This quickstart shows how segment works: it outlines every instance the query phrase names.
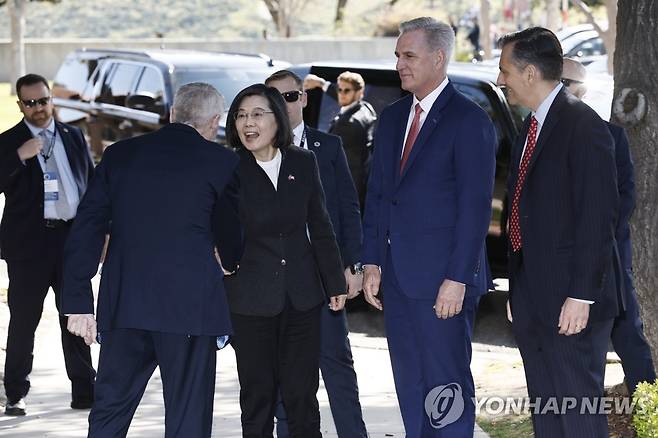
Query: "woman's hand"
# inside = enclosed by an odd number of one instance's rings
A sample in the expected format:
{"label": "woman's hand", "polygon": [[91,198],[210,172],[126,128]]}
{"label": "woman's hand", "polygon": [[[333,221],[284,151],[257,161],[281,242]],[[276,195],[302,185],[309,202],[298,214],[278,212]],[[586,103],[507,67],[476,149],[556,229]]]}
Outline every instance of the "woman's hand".
{"label": "woman's hand", "polygon": [[343,309],[347,298],[347,294],[343,294],[341,295],[330,297],[330,299],[329,308],[333,311],[339,311]]}

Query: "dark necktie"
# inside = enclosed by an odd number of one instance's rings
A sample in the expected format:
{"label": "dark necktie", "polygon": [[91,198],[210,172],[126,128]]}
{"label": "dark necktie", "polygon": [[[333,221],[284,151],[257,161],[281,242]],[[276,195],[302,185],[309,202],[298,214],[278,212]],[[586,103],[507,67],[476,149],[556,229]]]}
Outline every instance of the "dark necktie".
{"label": "dark necktie", "polygon": [[400,174],[402,174],[407,161],[409,157],[415,141],[418,135],[420,128],[420,116],[423,110],[418,102],[415,107],[415,114],[404,145],[404,148],[400,164]]}
{"label": "dark necktie", "polygon": [[509,237],[512,245],[513,251],[517,251],[521,249],[522,245],[522,239],[519,218],[519,204],[522,191],[526,176],[528,166],[533,154],[535,148],[538,124],[536,118],[532,116],[528,133],[526,147],[520,164],[515,188],[512,203],[510,218],[510,232]]}

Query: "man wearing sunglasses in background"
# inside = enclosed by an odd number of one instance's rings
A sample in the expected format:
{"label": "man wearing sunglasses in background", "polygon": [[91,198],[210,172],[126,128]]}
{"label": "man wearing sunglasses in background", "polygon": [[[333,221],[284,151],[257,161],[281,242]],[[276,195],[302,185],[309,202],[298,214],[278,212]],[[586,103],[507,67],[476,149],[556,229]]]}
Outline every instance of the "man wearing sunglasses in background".
{"label": "man wearing sunglasses in background", "polygon": [[[639,307],[632,277],[632,248],[629,222],[634,208],[635,195],[634,171],[627,137],[623,128],[611,123],[607,123],[615,143],[615,158],[620,206],[615,236],[618,245],[622,268],[623,288],[622,301],[625,309],[614,320],[611,337],[614,348],[620,357],[625,375],[625,386],[632,396],[638,383],[645,381],[651,383],[657,379],[650,349],[643,331],[643,325],[639,312]],[[582,99],[587,92],[585,67],[577,60],[565,58],[563,62],[562,83],[575,97]],[[626,392],[622,386],[621,391]]]}
{"label": "man wearing sunglasses in background", "polygon": [[[307,95],[302,89],[302,80],[291,71],[283,70],[272,74],[264,83],[280,91],[285,100],[294,136],[294,145],[313,151],[317,159],[322,184],[326,199],[326,206],[334,229],[344,265],[349,299],[356,297],[361,289],[362,278],[359,260],[362,240],[361,219],[357,195],[340,138],[306,126],[303,121],[303,110],[307,102]],[[345,310],[335,312],[326,307],[321,316],[321,339],[320,368],[329,399],[332,414],[336,428],[339,437],[359,438],[367,436],[358,395],[358,388],[348,336],[348,330]],[[278,404],[276,413],[277,419],[277,437],[282,438],[288,437],[286,418],[282,403]]]}
{"label": "man wearing sunglasses in background", "polygon": [[372,155],[374,131],[377,115],[371,104],[363,100],[365,83],[361,75],[353,72],[345,71],[338,76],[336,84],[332,84],[324,79],[312,74],[307,75],[304,81],[304,89],[320,88],[340,104],[340,111],[332,121],[328,132],[341,138],[353,179],[358,192],[361,211],[364,211],[364,206],[371,159]]}
{"label": "man wearing sunglasses in background", "polygon": [[[17,125],[0,135],[0,190],[6,198],[0,233],[0,254],[7,264],[9,279],[8,302],[10,314],[4,375],[4,385],[7,398],[6,415],[26,415],[25,399],[30,387],[29,375],[32,371],[34,338],[48,289],[52,287],[59,308],[62,271],[62,251],[78,206],[93,172],[93,166],[85,139],[79,129],[54,120],[52,100],[47,80],[39,75],[29,74],[18,79],[16,86],[19,108],[25,117]],[[68,332],[66,316],[60,316],[63,349],[67,374],[72,384],[72,409],[89,409],[93,403],[95,371],[92,366],[89,348],[82,339]]]}

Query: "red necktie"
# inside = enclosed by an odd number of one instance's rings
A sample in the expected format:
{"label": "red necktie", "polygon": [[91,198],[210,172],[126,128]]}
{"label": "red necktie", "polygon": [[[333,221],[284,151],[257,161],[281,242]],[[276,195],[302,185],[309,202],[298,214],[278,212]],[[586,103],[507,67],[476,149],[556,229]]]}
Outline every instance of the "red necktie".
{"label": "red necktie", "polygon": [[400,164],[400,173],[401,175],[405,166],[419,132],[420,126],[420,116],[422,112],[422,108],[418,102],[415,107],[415,112],[409,132],[406,139],[402,156]]}
{"label": "red necktie", "polygon": [[528,166],[533,154],[535,148],[538,123],[535,117],[532,116],[527,138],[526,148],[520,164],[515,188],[512,203],[510,218],[510,232],[509,237],[512,245],[513,251],[517,251],[521,249],[522,245],[522,239],[519,218],[519,208],[520,198],[526,176]]}

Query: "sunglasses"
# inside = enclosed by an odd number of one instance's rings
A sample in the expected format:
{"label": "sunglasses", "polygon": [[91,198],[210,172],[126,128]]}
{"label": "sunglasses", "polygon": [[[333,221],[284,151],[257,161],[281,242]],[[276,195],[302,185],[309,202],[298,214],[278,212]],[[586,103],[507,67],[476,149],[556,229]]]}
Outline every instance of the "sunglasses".
{"label": "sunglasses", "polygon": [[28,108],[32,108],[38,105],[41,106],[45,106],[50,102],[51,96],[41,98],[37,99],[21,100],[24,106]]}
{"label": "sunglasses", "polygon": [[341,94],[346,94],[355,91],[354,89],[350,88],[339,88],[338,87],[337,92]]}
{"label": "sunglasses", "polygon": [[574,84],[581,84],[584,82],[582,81],[577,80],[573,79],[563,78],[561,79],[562,85],[563,83],[565,87],[569,87]]}
{"label": "sunglasses", "polygon": [[302,96],[303,95],[303,91],[295,90],[294,91],[290,91],[282,93],[281,94],[285,101],[291,103],[298,101],[301,95]]}

